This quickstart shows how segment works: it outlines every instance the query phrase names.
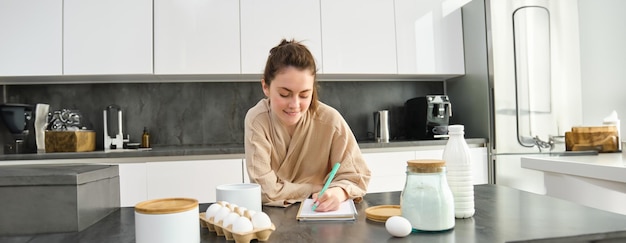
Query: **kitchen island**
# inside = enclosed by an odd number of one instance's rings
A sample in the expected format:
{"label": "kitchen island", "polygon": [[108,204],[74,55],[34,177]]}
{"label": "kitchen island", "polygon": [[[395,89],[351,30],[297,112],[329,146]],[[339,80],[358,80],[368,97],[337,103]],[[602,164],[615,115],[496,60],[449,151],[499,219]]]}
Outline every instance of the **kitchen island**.
{"label": "kitchen island", "polygon": [[521,160],[521,167],[536,170],[543,172],[544,176],[544,184],[546,188],[546,195],[560,198],[584,205],[596,208],[626,215],[626,160],[623,153],[601,153],[597,155],[583,156],[535,156],[523,157]]}
{"label": "kitchen island", "polygon": [[[586,242],[600,242],[612,240],[617,242],[626,240],[626,216],[587,207],[563,200],[495,185],[477,185],[475,189],[476,214],[470,219],[457,219],[455,227],[448,231],[432,233],[413,233],[405,238],[394,238],[386,232],[384,224],[366,219],[365,209],[372,206],[390,204],[399,204],[400,192],[371,193],[365,196],[363,201],[357,205],[359,215],[357,221],[337,222],[298,222],[295,218],[298,208],[298,204],[287,208],[264,207],[263,211],[269,215],[276,228],[267,242],[443,242]],[[135,242],[134,231],[134,210],[131,206],[118,210],[94,225],[80,232],[68,233],[15,236],[0,236],[0,242],[14,243],[29,242],[113,242],[128,243]],[[204,228],[200,230],[202,242],[232,242]],[[200,211],[204,211],[211,204],[201,204]]]}

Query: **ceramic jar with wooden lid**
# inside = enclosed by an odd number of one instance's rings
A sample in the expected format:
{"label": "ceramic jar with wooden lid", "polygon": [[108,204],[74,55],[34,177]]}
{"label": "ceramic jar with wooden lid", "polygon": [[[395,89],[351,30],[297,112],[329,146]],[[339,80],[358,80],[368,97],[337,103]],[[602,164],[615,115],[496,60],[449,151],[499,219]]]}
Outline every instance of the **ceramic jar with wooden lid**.
{"label": "ceramic jar with wooden lid", "polygon": [[181,242],[200,242],[200,228],[198,200],[189,198],[166,198],[160,199],[150,200],[138,203],[135,207],[135,237],[137,243],[158,243]]}

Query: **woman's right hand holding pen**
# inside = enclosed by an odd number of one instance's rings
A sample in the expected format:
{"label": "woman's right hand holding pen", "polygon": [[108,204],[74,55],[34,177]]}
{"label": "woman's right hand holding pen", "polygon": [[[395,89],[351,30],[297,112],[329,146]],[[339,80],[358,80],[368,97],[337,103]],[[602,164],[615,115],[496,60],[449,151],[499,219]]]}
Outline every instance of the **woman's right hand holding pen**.
{"label": "woman's right hand holding pen", "polygon": [[338,210],[342,202],[348,199],[348,194],[340,187],[331,187],[324,192],[320,198],[318,198],[319,193],[314,193],[311,197],[316,201],[314,202],[318,205],[314,211],[322,212],[333,211]]}

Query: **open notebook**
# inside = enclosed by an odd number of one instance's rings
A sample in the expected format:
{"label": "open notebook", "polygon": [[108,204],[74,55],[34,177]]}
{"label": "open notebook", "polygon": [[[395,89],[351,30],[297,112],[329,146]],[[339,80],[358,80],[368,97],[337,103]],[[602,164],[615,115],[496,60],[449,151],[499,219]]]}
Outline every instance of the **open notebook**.
{"label": "open notebook", "polygon": [[338,210],[329,212],[317,212],[312,210],[314,199],[305,199],[300,205],[296,218],[300,221],[312,221],[335,220],[355,220],[356,218],[357,211],[353,200],[347,200],[343,202]]}

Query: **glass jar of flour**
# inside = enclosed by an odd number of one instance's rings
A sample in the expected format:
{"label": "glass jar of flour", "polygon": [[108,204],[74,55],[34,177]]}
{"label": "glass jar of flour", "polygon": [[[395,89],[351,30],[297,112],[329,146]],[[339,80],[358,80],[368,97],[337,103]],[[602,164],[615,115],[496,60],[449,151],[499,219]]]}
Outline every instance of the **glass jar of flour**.
{"label": "glass jar of flour", "polygon": [[454,205],[454,201],[452,193],[446,179],[446,172],[445,161],[441,160],[411,160],[407,162],[406,183],[401,195],[401,212],[402,216],[410,221],[413,229],[424,231],[441,231],[453,228],[455,224]]}

